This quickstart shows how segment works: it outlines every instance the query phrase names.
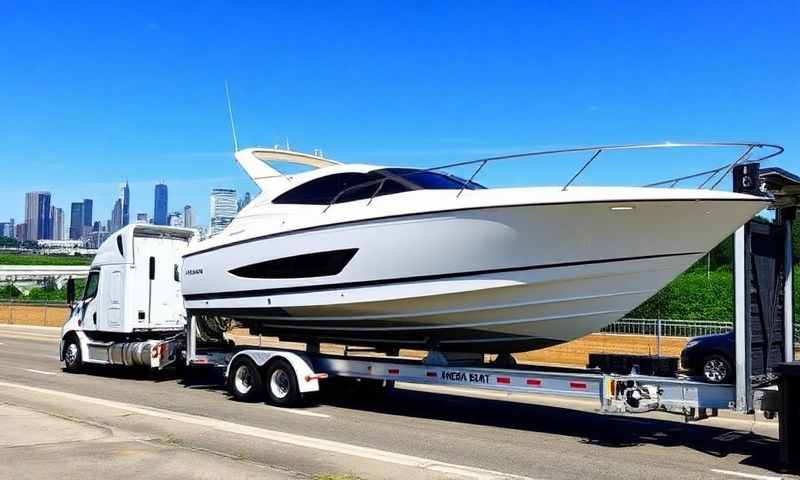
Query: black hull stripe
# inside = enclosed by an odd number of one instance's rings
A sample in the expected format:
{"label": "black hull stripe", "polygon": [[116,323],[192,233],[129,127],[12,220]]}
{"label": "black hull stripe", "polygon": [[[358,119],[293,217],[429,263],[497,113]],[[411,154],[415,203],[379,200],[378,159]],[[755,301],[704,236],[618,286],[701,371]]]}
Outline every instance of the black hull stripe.
{"label": "black hull stripe", "polygon": [[390,219],[477,210],[494,209],[519,208],[541,206],[577,205],[596,204],[607,204],[650,203],[654,202],[669,203],[700,202],[736,202],[769,203],[769,200],[733,199],[644,199],[616,200],[599,200],[576,202],[563,202],[505,205],[478,207],[469,207],[454,209],[419,212],[361,219],[308,227],[255,237],[212,247],[202,250],[189,253],[182,257],[185,258],[237,245],[294,234],[365,223]]}
{"label": "black hull stripe", "polygon": [[320,285],[312,285],[266,289],[194,294],[184,295],[186,301],[208,300],[234,298],[255,297],[299,293],[305,293],[341,289],[388,285],[400,283],[408,283],[500,273],[568,267],[651,259],[696,255],[701,255],[705,252],[685,252],[683,253],[675,253],[605,259],[524,266],[462,272],[398,278],[383,279],[355,282]]}

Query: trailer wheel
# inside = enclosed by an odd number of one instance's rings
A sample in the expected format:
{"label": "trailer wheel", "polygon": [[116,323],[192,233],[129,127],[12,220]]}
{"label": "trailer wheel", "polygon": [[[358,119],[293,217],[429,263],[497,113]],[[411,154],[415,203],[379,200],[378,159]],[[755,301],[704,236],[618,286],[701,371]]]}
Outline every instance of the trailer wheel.
{"label": "trailer wheel", "polygon": [[267,389],[270,401],[274,405],[284,407],[292,406],[298,403],[301,397],[295,372],[291,365],[285,360],[279,358],[271,362],[268,367],[266,373]]}
{"label": "trailer wheel", "polygon": [[228,380],[230,393],[237,400],[250,402],[258,400],[262,397],[263,387],[263,382],[259,368],[256,365],[250,358],[244,357],[240,357],[235,360],[230,369],[230,376]]}
{"label": "trailer wheel", "polygon": [[64,343],[63,357],[66,371],[71,372],[79,372],[83,366],[80,344],[76,335],[70,334],[65,338]]}

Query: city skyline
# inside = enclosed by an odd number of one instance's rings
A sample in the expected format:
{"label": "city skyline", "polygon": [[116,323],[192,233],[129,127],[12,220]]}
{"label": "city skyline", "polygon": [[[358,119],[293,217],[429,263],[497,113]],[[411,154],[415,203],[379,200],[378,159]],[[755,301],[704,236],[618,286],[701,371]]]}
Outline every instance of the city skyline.
{"label": "city skyline", "polygon": [[[32,191],[25,194],[25,209],[21,222],[10,216],[8,221],[0,222],[0,236],[32,241],[41,240],[65,240],[92,239],[95,244],[103,240],[97,234],[103,233],[108,234],[130,223],[130,212],[132,208],[130,201],[130,185],[127,181],[118,187],[118,194],[108,219],[95,221],[93,215],[94,199],[85,198],[81,201],[69,202],[69,218],[65,214],[65,209],[55,205],[52,192],[46,191]],[[212,189],[209,195],[210,211],[216,214],[216,233],[229,223],[238,211],[250,202],[251,196],[249,190],[239,197],[236,189],[218,187]],[[168,187],[165,183],[159,182],[153,186],[153,192],[162,191],[154,197],[153,208],[163,209],[167,211],[165,224],[190,228],[202,228],[206,226],[197,221],[196,209],[191,204],[186,204],[178,210],[170,211],[167,196]],[[146,212],[138,212],[134,223],[155,222],[154,217],[149,217]]]}

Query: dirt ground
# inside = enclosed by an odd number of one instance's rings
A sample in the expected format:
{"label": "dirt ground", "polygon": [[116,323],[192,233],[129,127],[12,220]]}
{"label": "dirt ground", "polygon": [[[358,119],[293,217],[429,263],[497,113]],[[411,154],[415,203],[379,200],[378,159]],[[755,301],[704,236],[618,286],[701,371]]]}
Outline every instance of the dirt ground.
{"label": "dirt ground", "polygon": [[60,327],[66,320],[69,313],[69,308],[62,305],[53,306],[14,304],[0,304],[0,323],[9,324]]}

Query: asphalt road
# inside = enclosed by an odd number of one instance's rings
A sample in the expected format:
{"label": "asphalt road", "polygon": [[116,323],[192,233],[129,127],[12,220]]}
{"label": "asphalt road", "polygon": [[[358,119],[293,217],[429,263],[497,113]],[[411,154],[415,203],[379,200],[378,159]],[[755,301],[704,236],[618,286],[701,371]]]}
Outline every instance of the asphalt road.
{"label": "asphalt road", "polygon": [[[57,329],[0,326],[0,403],[8,412],[0,412],[0,448],[0,476],[39,478],[59,472],[62,478],[107,478],[112,464],[115,477],[130,478],[151,472],[171,472],[184,478],[219,478],[225,476],[269,478],[313,478],[320,475],[352,475],[359,478],[570,478],[591,479],[666,478],[794,478],[778,471],[777,423],[748,416],[728,416],[685,425],[682,417],[661,413],[620,417],[595,414],[595,403],[519,394],[509,395],[452,388],[403,385],[377,400],[345,395],[325,396],[306,408],[286,410],[262,404],[245,404],[234,401],[207,376],[195,375],[189,380],[130,371],[105,369],[87,374],[62,373],[56,351]],[[106,432],[103,437],[84,430],[88,426]],[[10,438],[3,443],[3,429]]]}

